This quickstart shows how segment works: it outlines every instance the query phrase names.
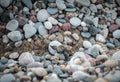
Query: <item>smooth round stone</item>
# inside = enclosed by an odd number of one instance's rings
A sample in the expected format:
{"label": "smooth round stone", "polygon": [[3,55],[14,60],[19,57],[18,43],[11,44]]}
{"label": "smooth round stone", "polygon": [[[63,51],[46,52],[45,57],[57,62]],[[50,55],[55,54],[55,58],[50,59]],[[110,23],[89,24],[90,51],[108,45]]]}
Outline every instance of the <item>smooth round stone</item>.
{"label": "smooth round stone", "polygon": [[84,22],[91,25],[92,23],[93,25],[93,19],[91,17],[87,16],[85,16],[83,20]]}
{"label": "smooth round stone", "polygon": [[20,71],[15,74],[18,76],[23,76],[25,73],[26,72]]}
{"label": "smooth round stone", "polygon": [[72,36],[75,40],[79,40],[79,37],[77,33],[73,33]]}
{"label": "smooth round stone", "polygon": [[22,0],[23,3],[30,9],[32,9],[32,1],[30,0]]}
{"label": "smooth round stone", "polygon": [[66,9],[66,6],[64,1],[62,0],[56,0],[56,4],[58,8],[58,9],[62,10]]}
{"label": "smooth round stone", "polygon": [[0,82],[10,82],[15,81],[15,78],[13,74],[6,74],[2,76],[0,80]]}
{"label": "smooth round stone", "polygon": [[11,0],[0,0],[0,5],[3,7],[8,7],[11,2]]}
{"label": "smooth round stone", "polygon": [[39,26],[42,25],[42,26],[44,25],[40,22],[38,22],[34,24],[34,26],[38,31]]}
{"label": "smooth round stone", "polygon": [[17,42],[16,41],[14,45],[16,46],[14,47],[18,47],[22,45],[22,41],[18,41]]}
{"label": "smooth round stone", "polygon": [[63,45],[58,41],[53,41],[49,43],[48,49],[51,54],[54,54],[58,52],[51,47],[52,46],[58,46]]}
{"label": "smooth round stone", "polygon": [[116,24],[120,26],[120,18],[118,18],[115,20]]}
{"label": "smooth round stone", "polygon": [[50,18],[49,16],[48,21],[54,25],[57,25],[58,23],[58,22],[55,18],[51,17]]}
{"label": "smooth round stone", "polygon": [[107,43],[106,46],[110,49],[116,48],[115,47],[115,45],[111,43]]}
{"label": "smooth round stone", "polygon": [[100,61],[104,59],[108,59],[108,56],[106,55],[99,55],[95,58],[99,61]]}
{"label": "smooth round stone", "polygon": [[14,20],[9,21],[6,26],[6,29],[12,31],[16,30],[17,29],[19,24],[18,21],[13,19]]}
{"label": "smooth round stone", "polygon": [[33,62],[29,64],[28,63],[27,68],[28,70],[32,68],[44,67],[43,66],[43,64],[39,62]]}
{"label": "smooth round stone", "polygon": [[3,72],[7,67],[8,66],[0,63],[0,72]]}
{"label": "smooth round stone", "polygon": [[120,26],[116,24],[112,24],[109,28],[109,31],[112,32],[118,29],[119,27]]}
{"label": "smooth round stone", "polygon": [[61,23],[65,23],[67,21],[64,19],[59,19],[57,20]]}
{"label": "smooth round stone", "polygon": [[118,70],[116,70],[115,73],[111,74],[113,73],[108,73],[104,78],[110,79],[108,80],[111,82],[119,82],[120,80],[120,71]]}
{"label": "smooth round stone", "polygon": [[112,56],[112,59],[119,60],[120,58],[120,51],[115,52]]}
{"label": "smooth round stone", "polygon": [[94,23],[95,27],[98,27],[98,23],[99,19],[100,18],[96,17],[93,19],[93,25]]}
{"label": "smooth round stone", "polygon": [[60,19],[64,18],[66,16],[63,14],[61,14],[57,17]]}
{"label": "smooth round stone", "polygon": [[81,24],[81,20],[80,19],[76,17],[72,17],[71,19],[70,17],[70,23],[74,26],[76,27],[80,25]]}
{"label": "smooth round stone", "polygon": [[6,64],[8,62],[8,58],[2,57],[0,60],[0,61],[2,64]]}
{"label": "smooth round stone", "polygon": [[86,23],[85,22],[81,22],[81,26],[86,27]]}
{"label": "smooth round stone", "polygon": [[92,35],[96,35],[99,31],[99,29],[97,27],[93,26],[89,27],[88,29],[91,34]]}
{"label": "smooth round stone", "polygon": [[90,4],[90,0],[76,0],[76,3],[83,6],[89,6]]}
{"label": "smooth round stone", "polygon": [[45,82],[62,82],[55,73],[53,73],[49,75],[47,81]]}
{"label": "smooth round stone", "polygon": [[83,41],[83,46],[84,48],[88,48],[92,47],[92,44],[88,41]]}
{"label": "smooth round stone", "polygon": [[62,54],[56,53],[55,56],[59,57],[60,60],[65,60],[65,58],[64,54]]}
{"label": "smooth round stone", "polygon": [[42,25],[41,24],[38,28],[38,33],[43,36],[48,34],[47,28],[46,30],[45,27]]}
{"label": "smooth round stone", "polygon": [[49,30],[52,29],[52,25],[51,22],[47,21],[45,22],[44,23],[45,28]]}
{"label": "smooth round stone", "polygon": [[91,36],[92,35],[88,32],[81,32],[81,36],[85,38],[90,38]]}
{"label": "smooth round stone", "polygon": [[115,30],[117,31],[114,31],[112,35],[114,36],[112,37],[119,39],[120,37],[120,30]]}
{"label": "smooth round stone", "polygon": [[53,65],[53,69],[56,74],[59,75],[63,74],[62,70],[61,70],[60,66],[55,65],[54,67]]}
{"label": "smooth round stone", "polygon": [[32,54],[28,52],[25,52],[21,54],[18,60],[20,65],[25,66],[26,66],[31,63],[35,61],[33,58]]}
{"label": "smooth round stone", "polygon": [[90,7],[91,11],[95,13],[97,12],[97,7],[93,4],[91,4]]}
{"label": "smooth round stone", "polygon": [[3,43],[8,43],[9,41],[9,40],[7,36],[8,35],[4,35],[2,36],[3,40],[2,38]]}
{"label": "smooth round stone", "polygon": [[97,6],[96,4],[97,9],[103,9],[103,5],[102,4],[98,4]]}
{"label": "smooth round stone", "polygon": [[50,16],[48,12],[46,11],[48,10],[42,9],[38,12],[37,17],[38,21],[43,22],[48,19],[49,15]]}
{"label": "smooth round stone", "polygon": [[47,75],[47,71],[43,68],[41,67],[37,67],[39,68],[31,68],[31,71],[37,75],[37,76],[42,77],[46,75]]}
{"label": "smooth round stone", "polygon": [[97,34],[96,37],[96,41],[100,41],[99,42],[105,43],[106,41],[104,36],[100,34]]}
{"label": "smooth round stone", "polygon": [[16,41],[18,41],[22,39],[22,34],[18,31],[14,31],[10,32],[7,34],[8,38],[15,42]]}
{"label": "smooth round stone", "polygon": [[29,38],[36,34],[37,31],[36,28],[29,24],[25,24],[23,28],[23,29],[25,33],[25,38]]}
{"label": "smooth round stone", "polygon": [[88,77],[90,76],[88,74],[81,71],[77,71],[72,74],[72,79],[73,77],[74,81],[79,81],[87,78]]}
{"label": "smooth round stone", "polygon": [[19,57],[19,53],[18,52],[14,52],[10,54],[9,57],[9,58],[13,59],[17,59]]}
{"label": "smooth round stone", "polygon": [[75,12],[76,10],[76,8],[66,8],[65,11],[68,12]]}
{"label": "smooth round stone", "polygon": [[59,9],[55,8],[48,7],[47,9],[48,13],[52,15],[57,13],[59,11],[57,10]]}

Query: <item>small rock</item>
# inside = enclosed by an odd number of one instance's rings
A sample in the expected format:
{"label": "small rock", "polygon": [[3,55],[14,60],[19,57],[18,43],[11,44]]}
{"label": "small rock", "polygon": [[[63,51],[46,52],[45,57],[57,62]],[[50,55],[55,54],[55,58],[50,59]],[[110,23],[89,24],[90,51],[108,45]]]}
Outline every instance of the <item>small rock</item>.
{"label": "small rock", "polygon": [[18,21],[13,19],[14,20],[9,21],[6,26],[6,29],[12,31],[16,30],[17,29],[19,24]]}
{"label": "small rock", "polygon": [[64,35],[69,36],[72,34],[71,31],[66,31],[65,30]]}
{"label": "small rock", "polygon": [[98,4],[97,6],[96,4],[97,9],[103,9],[103,5],[102,4]]}
{"label": "small rock", "polygon": [[23,66],[26,66],[31,63],[35,61],[34,60],[31,53],[27,52],[25,52],[21,54],[18,60],[19,60],[19,64]]}
{"label": "small rock", "polygon": [[116,24],[112,24],[109,28],[109,31],[112,32],[118,29],[120,27]]}
{"label": "small rock", "polygon": [[9,57],[9,58],[13,59],[17,59],[19,57],[19,53],[18,52],[14,52],[10,54]]}
{"label": "small rock", "polygon": [[29,38],[36,34],[37,31],[36,28],[29,24],[25,24],[23,28],[23,29],[25,33],[25,38]]}
{"label": "small rock", "polygon": [[2,76],[0,80],[0,82],[10,82],[15,81],[15,76],[14,78],[13,74],[6,74]]}
{"label": "small rock", "polygon": [[49,30],[50,29],[52,29],[52,25],[51,22],[48,21],[44,22],[44,24],[45,28]]}
{"label": "small rock", "polygon": [[72,36],[74,39],[78,41],[79,39],[79,37],[77,33],[73,33]]}
{"label": "small rock", "polygon": [[46,75],[47,75],[47,73],[45,69],[41,67],[37,67],[39,68],[31,68],[30,70],[37,75],[37,76],[42,77]]}
{"label": "small rock", "polygon": [[49,75],[47,81],[45,82],[62,82],[58,77],[56,74],[53,73]]}
{"label": "small rock", "polygon": [[117,60],[119,60],[120,58],[120,51],[115,52],[112,56],[112,59]]}
{"label": "small rock", "polygon": [[54,25],[57,25],[58,23],[58,22],[55,18],[51,17],[50,18],[49,16],[48,21]]}
{"label": "small rock", "polygon": [[98,41],[104,43],[106,42],[105,37],[100,34],[97,34],[96,37],[96,41]]}
{"label": "small rock", "polygon": [[96,35],[99,31],[99,29],[97,27],[93,26],[89,27],[88,29],[91,34],[92,35]]}
{"label": "small rock", "polygon": [[59,9],[55,8],[48,7],[47,9],[48,13],[52,15],[57,13],[59,11],[57,10]]}
{"label": "small rock", "polygon": [[45,27],[42,25],[41,24],[38,28],[38,33],[43,36],[48,34],[47,28],[46,30]]}
{"label": "small rock", "polygon": [[66,6],[64,1],[62,0],[56,0],[56,2],[58,9],[62,10],[66,9]]}
{"label": "small rock", "polygon": [[86,27],[86,23],[85,22],[81,22],[81,26]]}
{"label": "small rock", "polygon": [[91,25],[92,23],[93,25],[93,19],[91,17],[87,16],[85,16],[83,20],[84,22]]}
{"label": "small rock", "polygon": [[118,18],[115,20],[116,24],[120,26],[120,18]]}
{"label": "small rock", "polygon": [[36,68],[43,67],[43,64],[39,62],[33,62],[27,65],[27,69],[30,70],[32,68]]}
{"label": "small rock", "polygon": [[51,54],[54,54],[58,52],[51,47],[52,46],[58,46],[63,45],[58,41],[53,41],[49,43],[48,49]]}
{"label": "small rock", "polygon": [[62,29],[65,31],[70,30],[71,26],[70,23],[65,23],[63,24],[62,25]]}
{"label": "small rock", "polygon": [[95,58],[99,61],[103,60],[107,60],[108,58],[108,56],[106,55],[99,55]]}
{"label": "small rock", "polygon": [[114,36],[112,37],[119,39],[120,37],[120,30],[115,30],[117,31],[114,31],[112,35]]}
{"label": "small rock", "polygon": [[49,13],[46,11],[48,10],[42,9],[38,12],[37,17],[38,21],[43,22],[49,18],[47,17],[50,17]]}
{"label": "small rock", "polygon": [[64,38],[64,43],[67,44],[71,44],[73,41],[70,37],[66,36]]}
{"label": "small rock", "polygon": [[54,33],[59,32],[59,28],[56,24],[56,26],[53,26],[52,29],[49,30],[49,34],[50,34]]}
{"label": "small rock", "polygon": [[97,12],[97,7],[93,4],[91,4],[90,7],[91,11],[95,13]]}
{"label": "small rock", "polygon": [[92,47],[92,44],[88,41],[83,41],[83,46],[84,48],[88,48]]}
{"label": "small rock", "polygon": [[33,56],[33,57],[36,62],[40,62],[40,57],[38,56]]}
{"label": "small rock", "polygon": [[104,28],[102,31],[102,35],[106,38],[108,37],[109,32],[108,28]]}
{"label": "small rock", "polygon": [[22,39],[22,34],[18,31],[11,31],[13,32],[9,32],[7,36],[8,36],[8,38],[15,42],[16,41],[18,41]]}
{"label": "small rock", "polygon": [[115,47],[115,45],[111,43],[107,43],[106,46],[110,49],[116,48]]}
{"label": "small rock", "polygon": [[15,47],[18,47],[22,45],[22,41],[19,41],[15,42]]}
{"label": "small rock", "polygon": [[98,17],[95,17],[93,20],[93,25],[94,23],[95,27],[98,27],[98,19],[99,21]]}
{"label": "small rock", "polygon": [[80,19],[76,17],[72,17],[71,19],[70,17],[70,23],[74,26],[76,27],[80,25],[81,24],[81,20]]}
{"label": "small rock", "polygon": [[11,0],[0,0],[0,5],[4,7],[8,7],[11,2]]}
{"label": "small rock", "polygon": [[23,3],[30,9],[32,9],[32,1],[30,0],[22,0]]}
{"label": "small rock", "polygon": [[8,66],[0,63],[0,72],[3,72],[7,67]]}
{"label": "small rock", "polygon": [[2,57],[0,60],[0,61],[2,64],[6,64],[8,62],[8,58]]}
{"label": "small rock", "polygon": [[90,38],[91,36],[92,35],[88,32],[81,32],[81,36],[85,38]]}
{"label": "small rock", "polygon": [[63,73],[61,69],[60,66],[55,65],[53,68],[54,72],[58,75],[64,74]]}
{"label": "small rock", "polygon": [[81,71],[77,71],[72,74],[72,79],[73,77],[74,81],[78,81],[86,79],[86,78],[90,76],[88,74]]}
{"label": "small rock", "polygon": [[2,38],[3,43],[8,43],[9,41],[9,40],[7,36],[8,35],[4,35],[2,36],[3,40]]}
{"label": "small rock", "polygon": [[76,0],[76,3],[81,6],[81,5],[84,6],[89,6],[90,4],[90,0]]}

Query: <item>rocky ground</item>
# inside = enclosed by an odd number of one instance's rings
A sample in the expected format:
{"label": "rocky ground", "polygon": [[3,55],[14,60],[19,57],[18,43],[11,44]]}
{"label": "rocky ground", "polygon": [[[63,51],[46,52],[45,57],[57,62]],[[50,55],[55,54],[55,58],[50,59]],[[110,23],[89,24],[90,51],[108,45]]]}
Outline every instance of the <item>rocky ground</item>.
{"label": "rocky ground", "polygon": [[120,82],[120,0],[0,0],[0,82]]}

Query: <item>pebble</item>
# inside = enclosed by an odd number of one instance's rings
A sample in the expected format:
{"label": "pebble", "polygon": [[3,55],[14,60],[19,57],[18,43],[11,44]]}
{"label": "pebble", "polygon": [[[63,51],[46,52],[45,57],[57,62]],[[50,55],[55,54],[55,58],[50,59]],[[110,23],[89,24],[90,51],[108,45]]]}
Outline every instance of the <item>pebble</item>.
{"label": "pebble", "polygon": [[120,30],[117,30],[112,33],[112,34],[114,38],[119,39],[120,37]]}
{"label": "pebble", "polygon": [[48,21],[44,22],[44,24],[45,28],[49,30],[52,29],[53,26],[52,26],[51,22]]}
{"label": "pebble", "polygon": [[25,38],[29,38],[36,34],[37,31],[36,28],[29,24],[25,24],[23,27],[23,29],[25,33]]}
{"label": "pebble", "polygon": [[115,52],[112,56],[112,59],[117,60],[119,60],[120,56],[120,51]]}
{"label": "pebble", "polygon": [[62,24],[62,29],[65,31],[70,30],[71,26],[71,24],[69,23],[66,23]]}
{"label": "pebble", "polygon": [[43,66],[43,64],[39,62],[33,62],[27,65],[27,69],[30,70],[32,68],[44,67]]}
{"label": "pebble", "polygon": [[8,35],[4,35],[2,36],[3,40],[2,38],[3,43],[8,43],[9,41],[9,40],[7,36]]}
{"label": "pebble", "polygon": [[93,13],[96,13],[97,12],[97,8],[93,3],[92,5],[91,3],[90,8]]}
{"label": "pebble", "polygon": [[55,8],[48,7],[47,10],[49,14],[53,15],[57,13],[59,11],[57,10],[59,9]]}
{"label": "pebble", "polygon": [[15,42],[21,40],[23,36],[22,35],[19,31],[13,31],[11,32],[10,32],[7,34],[8,38]]}
{"label": "pebble", "polygon": [[58,23],[58,22],[55,18],[51,17],[50,18],[49,16],[48,21],[54,25],[57,25]]}
{"label": "pebble", "polygon": [[120,18],[116,18],[115,23],[120,26]]}
{"label": "pebble", "polygon": [[72,17],[71,19],[70,17],[70,23],[74,26],[76,27],[80,25],[81,24],[81,20],[80,19],[76,17]]}
{"label": "pebble", "polygon": [[106,42],[105,37],[100,34],[97,34],[96,37],[96,41],[98,41],[104,43]]}
{"label": "pebble", "polygon": [[37,13],[37,17],[38,21],[43,22],[49,18],[47,17],[51,17],[50,16],[46,9],[42,9]]}
{"label": "pebble", "polygon": [[60,66],[55,65],[54,67],[53,65],[53,68],[54,72],[58,75],[62,75],[63,73],[60,67]]}
{"label": "pebble", "polygon": [[47,75],[47,71],[43,68],[41,67],[37,67],[39,68],[31,68],[30,70],[37,75],[37,76],[42,77],[46,75]]}
{"label": "pebble", "polygon": [[81,22],[81,25],[82,27],[86,27],[86,23],[85,22]]}
{"label": "pebble", "polygon": [[20,0],[30,9],[32,9],[32,1],[30,0]]}
{"label": "pebble", "polygon": [[93,23],[93,19],[91,17],[87,16],[85,16],[83,20],[86,24],[88,24],[92,25]]}
{"label": "pebble", "polygon": [[53,73],[49,75],[47,81],[45,82],[62,82],[55,73]]}
{"label": "pebble", "polygon": [[92,44],[88,41],[83,41],[83,47],[88,49],[88,48],[92,47]]}
{"label": "pebble", "polygon": [[2,57],[0,60],[0,61],[2,64],[6,64],[8,62],[8,58]]}
{"label": "pebble", "polygon": [[103,60],[108,59],[108,56],[106,55],[99,55],[95,58],[99,61]]}
{"label": "pebble", "polygon": [[66,6],[63,0],[56,0],[56,4],[58,8],[58,9],[62,10],[66,9]]}
{"label": "pebble", "polygon": [[63,45],[58,41],[51,41],[49,44],[48,49],[51,54],[54,54],[58,52],[51,47],[52,46],[58,46]]}
{"label": "pebble", "polygon": [[0,82],[10,82],[15,81],[15,76],[14,78],[13,74],[6,74],[2,76],[0,80]]}
{"label": "pebble", "polygon": [[111,43],[107,43],[106,46],[110,49],[116,48],[115,47],[115,45]]}
{"label": "pebble", "polygon": [[6,29],[10,31],[15,31],[18,27],[19,24],[18,21],[13,19],[14,20],[9,21],[6,26]]}
{"label": "pebble", "polygon": [[97,17],[96,16],[93,20],[93,25],[94,23],[95,27],[98,27],[98,22],[99,18]]}
{"label": "pebble", "polygon": [[36,62],[40,62],[40,57],[38,56],[33,56],[33,57]]}
{"label": "pebble", "polygon": [[91,34],[92,35],[96,35],[99,31],[99,29],[97,27],[93,26],[89,27],[88,29]]}
{"label": "pebble", "polygon": [[79,37],[77,33],[73,33],[72,36],[74,39],[78,41],[79,39]]}
{"label": "pebble", "polygon": [[46,30],[45,27],[42,25],[41,24],[38,28],[38,33],[43,36],[48,34],[47,28]]}
{"label": "pebble", "polygon": [[11,1],[12,0],[0,0],[0,5],[3,7],[8,7],[10,5]]}
{"label": "pebble", "polygon": [[9,58],[13,59],[17,59],[19,57],[19,53],[18,52],[14,52],[10,54],[9,57]]}
{"label": "pebble", "polygon": [[90,0],[76,0],[76,3],[80,5],[81,7],[81,5],[84,6],[90,6]]}
{"label": "pebble", "polygon": [[35,61],[33,58],[32,54],[28,52],[23,52],[19,57],[19,59],[18,60],[20,65],[25,66],[26,66],[31,63]]}
{"label": "pebble", "polygon": [[77,71],[72,74],[72,79],[73,77],[74,81],[78,81],[86,79],[86,78],[90,76],[88,74],[81,71]]}
{"label": "pebble", "polygon": [[109,31],[112,32],[118,29],[120,27],[116,24],[112,24],[111,26],[110,24]]}
{"label": "pebble", "polygon": [[88,32],[81,32],[81,36],[85,38],[90,38],[91,36],[92,35]]}
{"label": "pebble", "polygon": [[16,42],[15,42],[14,46],[15,44],[15,47],[18,47],[22,45],[22,41],[21,40]]}
{"label": "pebble", "polygon": [[66,36],[64,38],[64,43],[67,44],[71,44],[73,41],[70,37]]}
{"label": "pebble", "polygon": [[3,72],[7,67],[7,65],[3,64],[0,63],[0,72]]}

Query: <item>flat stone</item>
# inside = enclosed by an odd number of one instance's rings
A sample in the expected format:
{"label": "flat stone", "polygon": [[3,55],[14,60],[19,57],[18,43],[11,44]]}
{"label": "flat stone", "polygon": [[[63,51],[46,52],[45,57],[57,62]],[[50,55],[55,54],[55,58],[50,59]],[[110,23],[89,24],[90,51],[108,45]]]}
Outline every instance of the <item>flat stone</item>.
{"label": "flat stone", "polygon": [[81,22],[81,26],[86,27],[87,24],[85,22]]}
{"label": "flat stone", "polygon": [[13,19],[14,20],[9,21],[6,26],[6,29],[12,31],[16,30],[17,29],[19,24],[18,21]]}
{"label": "flat stone", "polygon": [[119,60],[120,58],[120,51],[115,52],[112,56],[112,59]]}
{"label": "flat stone", "polygon": [[58,23],[58,22],[55,18],[51,17],[50,18],[49,16],[48,21],[54,25],[57,25]]}
{"label": "flat stone", "polygon": [[0,82],[10,82],[15,81],[15,77],[11,74],[6,74],[2,76],[0,80]]}
{"label": "flat stone", "polygon": [[49,30],[52,29],[52,23],[48,21],[44,22],[44,24],[45,28]]}
{"label": "flat stone", "polygon": [[0,0],[0,5],[4,7],[8,7],[11,2],[11,0]]}
{"label": "flat stone", "polygon": [[14,52],[10,54],[9,57],[9,58],[13,59],[17,59],[19,57],[19,53],[18,52]]}
{"label": "flat stone", "polygon": [[77,3],[80,5],[85,6],[89,6],[90,4],[90,0],[76,0],[76,4]]}
{"label": "flat stone", "polygon": [[28,52],[25,52],[21,54],[18,60],[20,65],[25,66],[26,66],[31,63],[35,61],[33,58],[32,54]]}
{"label": "flat stone", "polygon": [[16,41],[17,41],[21,40],[23,36],[22,35],[19,31],[13,31],[11,32],[10,32],[7,34],[8,38],[15,42]]}
{"label": "flat stone", "polygon": [[8,35],[4,35],[2,36],[3,40],[2,38],[3,43],[8,43],[9,41],[9,40],[7,36]]}
{"label": "flat stone", "polygon": [[27,65],[27,69],[30,70],[32,68],[36,68],[43,67],[43,64],[39,62],[33,62]]}
{"label": "flat stone", "polygon": [[114,31],[112,35],[114,36],[112,37],[119,39],[120,37],[120,30],[115,30],[117,31]]}
{"label": "flat stone", "polygon": [[43,22],[49,18],[47,17],[50,17],[49,13],[46,11],[48,10],[42,9],[38,12],[37,17],[38,21]]}
{"label": "flat stone", "polygon": [[96,41],[100,41],[99,42],[105,43],[106,41],[104,36],[100,34],[97,34],[96,37]]}
{"label": "flat stone", "polygon": [[118,29],[120,27],[116,24],[112,24],[111,26],[110,24],[109,31],[112,32]]}
{"label": "flat stone", "polygon": [[97,17],[96,16],[93,20],[93,25],[94,23],[95,27],[98,27],[98,22],[99,18]]}
{"label": "flat stone", "polygon": [[85,16],[83,20],[85,23],[92,25],[93,23],[93,19],[91,17],[87,16]]}
{"label": "flat stone", "polygon": [[59,11],[57,10],[59,9],[55,8],[48,7],[47,9],[48,13],[52,15],[57,13]]}
{"label": "flat stone", "polygon": [[99,29],[97,27],[93,26],[89,27],[88,29],[91,34],[92,35],[96,35],[99,31]]}
{"label": "flat stone", "polygon": [[20,40],[20,41],[15,42],[14,46],[15,44],[15,47],[17,47],[21,46],[23,41]]}
{"label": "flat stone", "polygon": [[97,7],[93,4],[91,4],[90,7],[91,11],[95,13],[97,12]]}
{"label": "flat stone", "polygon": [[48,34],[47,28],[46,30],[45,27],[42,25],[41,24],[38,28],[38,33],[43,36]]}
{"label": "flat stone", "polygon": [[55,65],[54,67],[53,65],[53,69],[56,74],[59,75],[63,74],[62,70],[61,70],[60,66]]}
{"label": "flat stone", "polygon": [[8,62],[8,58],[2,57],[0,60],[0,61],[2,64],[6,64]]}
{"label": "flat stone", "polygon": [[22,0],[23,3],[30,9],[32,9],[32,1],[30,0]]}
{"label": "flat stone", "polygon": [[71,19],[70,17],[70,23],[74,26],[76,27],[80,25],[81,24],[81,20],[80,19],[76,17],[72,17]]}
{"label": "flat stone", "polygon": [[115,21],[116,24],[120,26],[120,18],[117,18]]}
{"label": "flat stone", "polygon": [[7,67],[8,66],[0,63],[0,72],[3,72]]}
{"label": "flat stone", "polygon": [[92,44],[88,41],[83,41],[83,46],[84,48],[88,48],[92,47]]}
{"label": "flat stone", "polygon": [[37,31],[36,28],[29,24],[25,24],[23,28],[23,29],[25,33],[25,38],[29,38],[36,34]]}
{"label": "flat stone", "polygon": [[88,32],[81,32],[81,36],[85,38],[90,38],[91,36],[92,35]]}
{"label": "flat stone", "polygon": [[79,37],[77,33],[73,33],[72,36],[74,39],[78,41],[79,39]]}
{"label": "flat stone", "polygon": [[62,0],[56,0],[56,2],[58,9],[62,10],[66,9],[66,6],[64,1]]}

